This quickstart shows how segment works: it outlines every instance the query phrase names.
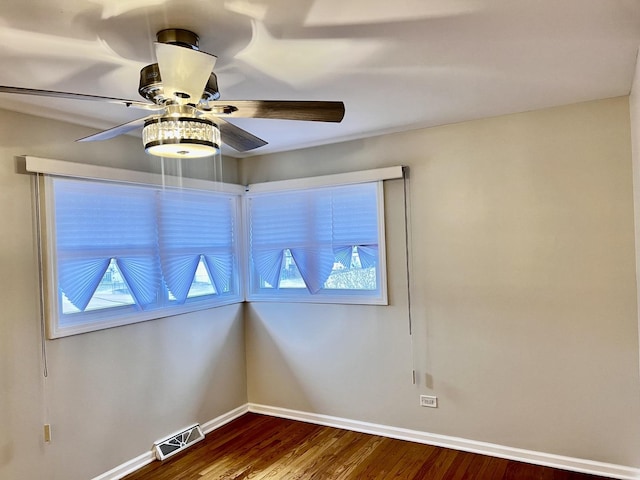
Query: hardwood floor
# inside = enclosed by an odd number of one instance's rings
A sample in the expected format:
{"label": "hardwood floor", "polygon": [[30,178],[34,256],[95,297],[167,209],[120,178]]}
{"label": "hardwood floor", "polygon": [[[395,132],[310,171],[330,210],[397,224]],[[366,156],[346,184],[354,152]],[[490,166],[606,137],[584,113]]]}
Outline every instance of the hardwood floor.
{"label": "hardwood floor", "polygon": [[478,479],[499,480],[593,480],[603,478],[474,454],[295,421],[248,413],[211,433],[205,439],[182,453],[162,462],[155,462],[128,476],[123,480],[238,480],[242,479],[299,480],[389,479],[470,480]]}

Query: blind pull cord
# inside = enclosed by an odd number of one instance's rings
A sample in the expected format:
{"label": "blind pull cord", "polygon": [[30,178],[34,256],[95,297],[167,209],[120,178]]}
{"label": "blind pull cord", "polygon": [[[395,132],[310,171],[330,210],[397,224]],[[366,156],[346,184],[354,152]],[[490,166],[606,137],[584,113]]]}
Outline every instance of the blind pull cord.
{"label": "blind pull cord", "polygon": [[403,165],[402,169],[403,189],[404,223],[405,243],[406,276],[407,296],[408,320],[408,325],[410,341],[410,348],[412,375],[412,384],[416,386],[416,374],[414,348],[413,328],[412,309],[411,284],[410,237],[410,231],[409,224],[410,220],[408,198],[408,181],[409,167]]}
{"label": "blind pull cord", "polygon": [[43,362],[43,374],[44,378],[48,378],[48,366],[46,342],[45,309],[44,276],[44,266],[42,240],[42,227],[41,200],[40,183],[43,176],[41,173],[34,176],[35,186],[35,209],[36,225],[35,225],[37,249],[38,276],[39,284],[39,304],[41,342],[41,350]]}

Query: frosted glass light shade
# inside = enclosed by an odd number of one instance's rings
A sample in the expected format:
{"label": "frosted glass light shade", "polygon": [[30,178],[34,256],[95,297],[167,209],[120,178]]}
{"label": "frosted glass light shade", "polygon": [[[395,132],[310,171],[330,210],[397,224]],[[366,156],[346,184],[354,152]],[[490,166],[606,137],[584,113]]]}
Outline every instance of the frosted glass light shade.
{"label": "frosted glass light shade", "polygon": [[145,151],[149,154],[159,156],[173,158],[196,158],[215,155],[220,149],[220,133],[216,124],[210,120],[202,118],[165,116],[150,119],[145,122],[142,134]]}

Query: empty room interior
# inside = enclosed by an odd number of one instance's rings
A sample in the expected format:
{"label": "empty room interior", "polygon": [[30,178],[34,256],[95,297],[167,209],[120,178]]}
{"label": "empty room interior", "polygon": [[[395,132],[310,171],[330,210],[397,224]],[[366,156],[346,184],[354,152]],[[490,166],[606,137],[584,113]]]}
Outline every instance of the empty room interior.
{"label": "empty room interior", "polygon": [[[640,265],[640,3],[631,0],[374,2],[322,0],[4,1],[0,9],[0,194],[3,222],[0,231],[0,480],[116,480],[154,461],[154,443],[197,423],[206,435],[250,412],[342,428],[611,478],[640,479],[640,373],[637,272]],[[184,120],[214,133],[213,141],[187,139],[182,146],[156,135]],[[227,245],[195,242],[206,226]],[[331,218],[323,224],[324,199],[310,194],[331,192]],[[123,244],[140,233],[153,239],[145,248]],[[307,239],[274,245],[287,232]]]}

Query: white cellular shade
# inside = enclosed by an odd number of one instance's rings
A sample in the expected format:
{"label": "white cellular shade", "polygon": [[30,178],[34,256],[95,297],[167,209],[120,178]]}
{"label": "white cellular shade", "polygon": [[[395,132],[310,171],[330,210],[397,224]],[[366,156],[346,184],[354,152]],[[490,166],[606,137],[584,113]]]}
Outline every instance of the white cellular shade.
{"label": "white cellular shade", "polygon": [[377,265],[379,253],[379,245],[359,245],[358,248],[358,253],[361,264],[363,268],[373,267]]}
{"label": "white cellular shade", "polygon": [[331,243],[332,231],[332,208],[330,191],[324,190],[318,191],[291,192],[280,194],[270,194],[250,198],[251,231],[250,236],[253,259],[258,270],[263,279],[273,286],[277,287],[284,250],[289,249],[299,271],[310,291],[317,292],[331,272],[334,257]]}
{"label": "white cellular shade", "polygon": [[180,304],[186,300],[201,258],[205,262],[216,292],[228,292],[231,287],[234,252],[233,248],[234,214],[234,198],[226,196],[214,196],[209,193],[184,190],[166,190],[160,193],[160,203],[158,227],[161,264],[163,275],[168,288]]}
{"label": "white cellular shade", "polygon": [[250,255],[254,271],[252,273],[274,288],[278,288],[284,253],[288,248],[310,294],[316,294],[321,290],[338,262],[350,268],[353,247],[357,247],[363,265],[376,266],[378,259],[378,187],[376,182],[361,184],[294,191],[249,195],[248,202]]}
{"label": "white cellular shade", "polygon": [[115,260],[137,305],[143,309],[156,301],[158,288],[161,281],[157,247],[155,219],[156,215],[156,203],[153,189],[142,187],[94,182],[85,182],[71,179],[55,178],[54,183],[55,208],[56,252],[59,287],[72,304],[81,311],[86,308],[109,265],[111,258]]}
{"label": "white cellular shade", "polygon": [[[238,289],[236,222],[238,195],[228,193],[56,177],[49,177],[51,192],[46,210],[51,233],[49,247],[54,267],[50,275],[51,291],[57,298],[57,307],[53,313],[57,319],[53,329],[55,337],[64,335],[64,328],[73,333],[97,329],[100,322],[109,322],[109,326],[154,318],[168,313],[155,313],[171,307],[178,313],[200,308],[241,301]],[[202,261],[209,281],[203,279],[201,269],[199,283],[194,283],[196,271]],[[84,324],[97,326],[85,329],[78,327]],[[121,280],[113,281],[114,275],[121,275]]]}
{"label": "white cellular shade", "polygon": [[333,241],[334,246],[367,245],[378,245],[378,216],[376,196],[376,183],[340,187],[332,189]]}
{"label": "white cellular shade", "polygon": [[239,205],[243,190],[222,185],[217,190],[208,182],[191,182],[182,189],[137,176],[132,172],[82,170],[89,175],[107,174],[107,180],[94,180],[72,175],[77,170],[63,162],[41,159],[39,165],[55,170],[46,174],[44,218],[46,238],[44,263],[47,293],[49,336],[54,338],[242,301],[238,254],[247,255],[249,300],[321,301],[325,302],[386,304],[386,285],[382,181],[359,182],[330,186],[321,178],[321,186],[310,187],[300,180],[295,182],[296,189],[284,181],[270,189],[259,185],[245,196],[245,241],[238,240],[240,214]]}

